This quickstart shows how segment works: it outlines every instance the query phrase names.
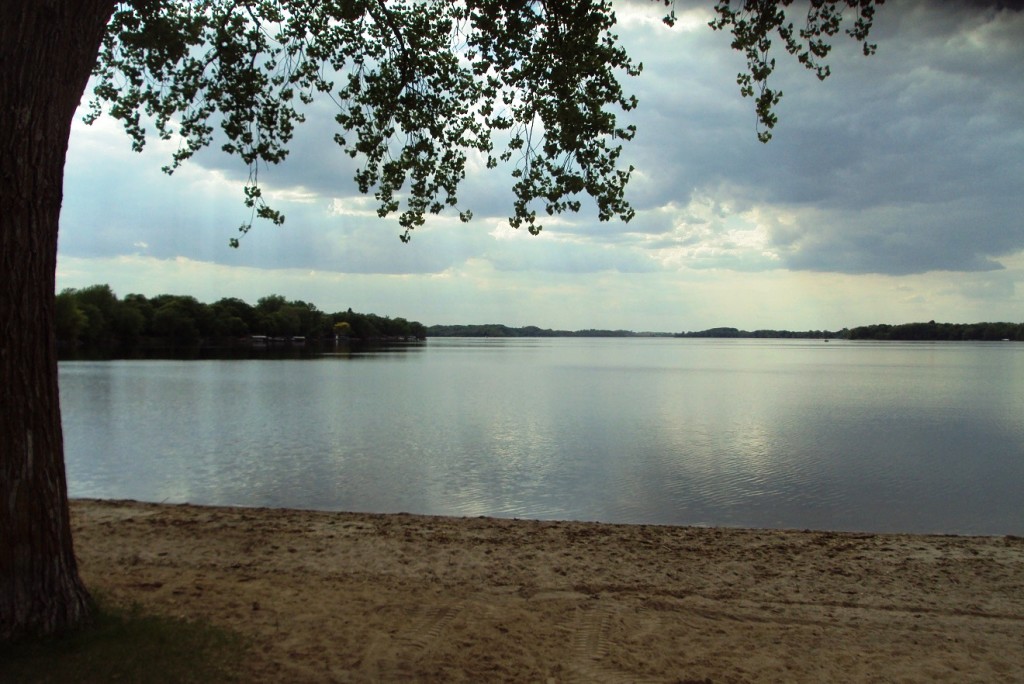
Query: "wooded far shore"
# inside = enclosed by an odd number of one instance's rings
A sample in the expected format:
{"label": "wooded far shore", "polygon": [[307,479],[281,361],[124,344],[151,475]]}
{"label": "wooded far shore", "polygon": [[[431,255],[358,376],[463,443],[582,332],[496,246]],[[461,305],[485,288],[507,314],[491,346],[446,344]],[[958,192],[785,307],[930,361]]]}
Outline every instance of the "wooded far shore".
{"label": "wooded far shore", "polygon": [[238,298],[223,298],[212,304],[202,303],[192,296],[164,294],[149,298],[138,293],[119,298],[107,284],[64,290],[56,296],[57,341],[63,356],[80,351],[105,356],[129,356],[149,350],[188,350],[269,346],[300,346],[342,342],[347,343],[421,341],[429,337],[624,337],[883,340],[927,341],[1024,341],[1024,323],[999,322],[957,323],[917,322],[892,325],[876,324],[836,330],[811,330],[799,331],[768,329],[749,331],[731,327],[717,327],[699,331],[663,332],[610,329],[558,330],[532,326],[514,327],[501,324],[425,325],[416,321],[348,310],[331,313],[322,312],[315,304],[274,294],[260,298],[254,306]]}

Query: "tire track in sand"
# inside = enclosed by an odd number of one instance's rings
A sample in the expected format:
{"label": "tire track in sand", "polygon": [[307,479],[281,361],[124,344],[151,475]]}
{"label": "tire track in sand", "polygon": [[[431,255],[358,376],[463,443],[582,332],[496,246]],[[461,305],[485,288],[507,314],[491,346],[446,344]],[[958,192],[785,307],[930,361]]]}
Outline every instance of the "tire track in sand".
{"label": "tire track in sand", "polygon": [[614,644],[610,634],[612,624],[619,612],[608,608],[583,608],[577,609],[574,624],[571,667],[573,671],[567,681],[582,684],[586,683],[607,684],[662,684],[665,680],[637,675],[604,662]]}
{"label": "tire track in sand", "polygon": [[370,681],[384,682],[409,679],[415,675],[415,665],[419,659],[443,634],[448,627],[463,610],[460,606],[451,605],[436,607],[412,612],[406,627],[400,633],[393,635],[378,634],[367,646],[362,659]]}

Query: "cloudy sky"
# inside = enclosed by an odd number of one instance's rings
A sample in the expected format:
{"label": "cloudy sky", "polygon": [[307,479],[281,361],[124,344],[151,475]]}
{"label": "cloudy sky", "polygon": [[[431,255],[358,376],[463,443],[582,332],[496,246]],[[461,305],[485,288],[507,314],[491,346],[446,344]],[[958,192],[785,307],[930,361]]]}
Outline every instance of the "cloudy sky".
{"label": "cloudy sky", "polygon": [[355,191],[349,162],[332,142],[330,104],[318,103],[284,164],[261,174],[267,193],[288,217],[283,228],[259,222],[237,251],[227,244],[247,215],[240,192],[247,170],[220,153],[204,153],[170,177],[160,171],[174,149],[155,141],[140,155],[109,117],[91,126],[75,123],[68,157],[58,268],[58,289],[108,282],[118,294],[190,294],[207,303],[230,295],[250,302],[271,293],[312,302],[327,312],[348,309],[436,323],[498,323],[572,329],[616,328],[673,332],[728,325],[743,328],[833,329],[877,322],[1024,320],[1024,12],[987,3],[889,2],[878,11],[874,36],[879,52],[865,59],[854,41],[840,41],[829,60],[834,74],[823,83],[783,58],[773,83],[785,92],[773,141],[757,142],[752,101],[741,98],[734,80],[744,60],[730,50],[728,36],[708,29],[712,2],[676,5],[680,20],[673,30],[660,24],[660,5],[617,4],[620,39],[645,72],[625,85],[639,96],[638,134],[622,156],[637,169],[627,195],[638,213],[632,223],[598,223],[589,211],[548,221],[539,238],[507,227],[511,181],[500,173],[472,174],[459,200],[476,214],[471,224],[460,224],[455,215],[434,218],[402,245],[397,222],[375,218],[374,206]]}

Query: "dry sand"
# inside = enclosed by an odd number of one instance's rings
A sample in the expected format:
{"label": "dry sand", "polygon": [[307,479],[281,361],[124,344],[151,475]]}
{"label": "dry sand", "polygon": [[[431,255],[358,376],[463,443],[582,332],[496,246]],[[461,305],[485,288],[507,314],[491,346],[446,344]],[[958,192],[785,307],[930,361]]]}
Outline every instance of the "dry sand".
{"label": "dry sand", "polygon": [[760,682],[888,681],[1024,682],[1024,539],[881,535],[523,521],[182,506],[82,500],[72,503],[77,552],[86,583],[107,596],[169,615],[205,618],[251,637],[254,652],[242,681],[291,682],[494,681],[551,682]]}

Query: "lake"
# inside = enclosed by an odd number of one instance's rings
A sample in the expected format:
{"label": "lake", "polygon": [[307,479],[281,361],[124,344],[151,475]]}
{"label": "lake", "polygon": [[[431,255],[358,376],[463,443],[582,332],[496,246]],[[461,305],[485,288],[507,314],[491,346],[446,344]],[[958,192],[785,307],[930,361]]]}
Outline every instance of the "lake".
{"label": "lake", "polygon": [[144,501],[639,523],[965,534],[1024,534],[1024,345],[1017,343],[902,343],[644,338],[481,339],[435,338],[422,345],[301,360],[232,360],[60,362],[60,383],[69,489],[73,497],[130,498]]}

